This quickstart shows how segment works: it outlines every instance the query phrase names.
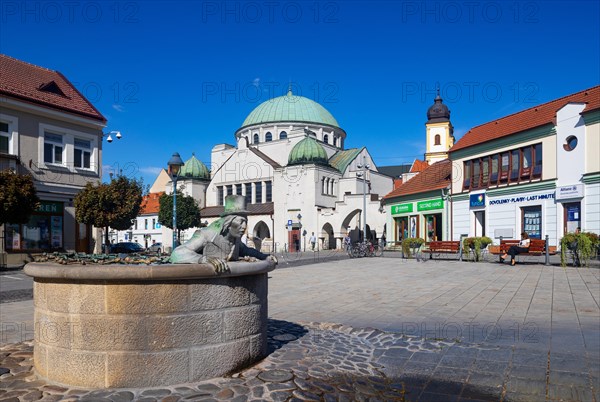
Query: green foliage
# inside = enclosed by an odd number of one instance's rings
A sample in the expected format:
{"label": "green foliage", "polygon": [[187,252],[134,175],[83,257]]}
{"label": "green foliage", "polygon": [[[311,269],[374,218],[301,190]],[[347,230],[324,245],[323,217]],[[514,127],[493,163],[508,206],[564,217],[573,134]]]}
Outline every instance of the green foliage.
{"label": "green foliage", "polygon": [[118,176],[112,179],[110,183],[94,185],[90,183],[75,197],[75,211],[77,221],[99,227],[105,228],[105,243],[108,243],[108,226],[118,230],[125,230],[131,227],[131,220],[136,218],[141,208],[143,185],[141,180],[129,179],[123,176]]}
{"label": "green foliage", "polygon": [[463,240],[463,253],[467,255],[472,251],[474,252],[475,261],[479,261],[481,258],[481,250],[486,248],[490,244],[493,242],[491,238],[484,236],[482,237],[468,237]]}
{"label": "green foliage", "polygon": [[15,173],[10,170],[0,171],[0,225],[7,223],[27,223],[29,218],[38,206],[40,200],[37,196],[34,184],[33,179],[30,175],[22,175]]}
{"label": "green foliage", "polygon": [[[181,191],[177,191],[177,227],[178,231],[201,226],[201,218],[199,205],[197,201],[191,196],[184,195]],[[173,230],[173,195],[164,193],[159,199],[159,209],[158,222],[162,225],[167,227]]]}
{"label": "green foliage", "polygon": [[600,239],[597,234],[590,232],[583,232],[579,233],[567,233],[561,240],[561,265],[565,268],[567,261],[567,252],[571,252],[584,266],[588,266],[590,259],[595,256],[598,251],[598,247],[600,243]]}
{"label": "green foliage", "polygon": [[402,241],[402,248],[404,255],[408,258],[412,257],[411,256],[411,250],[414,248],[421,247],[425,242],[425,240],[421,238],[407,238]]}

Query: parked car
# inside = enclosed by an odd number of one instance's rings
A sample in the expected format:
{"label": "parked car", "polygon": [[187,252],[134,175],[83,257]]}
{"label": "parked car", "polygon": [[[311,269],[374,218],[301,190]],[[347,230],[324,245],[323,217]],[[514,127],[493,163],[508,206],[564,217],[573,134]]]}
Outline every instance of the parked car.
{"label": "parked car", "polygon": [[157,253],[161,253],[163,249],[162,247],[162,243],[161,242],[157,242],[148,247],[147,251]]}
{"label": "parked car", "polygon": [[144,247],[138,243],[132,242],[119,242],[111,245],[110,252],[114,254],[121,253],[129,254],[130,253],[140,253],[145,251]]}

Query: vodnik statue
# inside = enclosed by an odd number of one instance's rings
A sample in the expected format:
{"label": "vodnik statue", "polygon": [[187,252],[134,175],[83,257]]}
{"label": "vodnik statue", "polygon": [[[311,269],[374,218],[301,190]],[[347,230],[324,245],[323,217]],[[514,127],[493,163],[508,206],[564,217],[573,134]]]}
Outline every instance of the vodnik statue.
{"label": "vodnik statue", "polygon": [[252,257],[262,260],[269,259],[277,263],[275,257],[246,246],[240,239],[246,231],[248,210],[246,210],[245,197],[240,195],[230,195],[225,197],[224,211],[220,219],[212,223],[207,227],[197,230],[189,240],[175,249],[170,256],[170,263],[211,263],[218,274],[229,270],[227,261],[236,261],[244,257]]}

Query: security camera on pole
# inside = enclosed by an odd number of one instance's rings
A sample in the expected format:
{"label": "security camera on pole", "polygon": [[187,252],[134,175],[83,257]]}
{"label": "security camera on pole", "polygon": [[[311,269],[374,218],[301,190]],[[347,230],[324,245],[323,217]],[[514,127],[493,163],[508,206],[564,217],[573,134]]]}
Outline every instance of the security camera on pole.
{"label": "security camera on pole", "polygon": [[363,163],[357,165],[357,169],[362,169],[362,172],[357,172],[357,177],[363,177],[363,209],[362,213],[363,229],[363,242],[365,242],[367,238],[366,225],[366,172],[370,169],[370,165],[366,164],[366,157],[363,153]]}

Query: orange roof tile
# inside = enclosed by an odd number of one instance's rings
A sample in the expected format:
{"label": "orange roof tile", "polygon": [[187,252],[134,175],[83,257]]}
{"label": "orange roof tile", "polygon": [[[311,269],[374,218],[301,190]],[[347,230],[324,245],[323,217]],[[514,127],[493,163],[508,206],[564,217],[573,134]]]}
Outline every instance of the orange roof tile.
{"label": "orange roof tile", "polygon": [[451,153],[455,151],[492,140],[515,134],[530,129],[552,123],[555,124],[556,112],[568,103],[587,103],[583,113],[595,110],[600,109],[600,85],[592,88],[575,93],[522,111],[475,127],[468,131],[449,151]]}
{"label": "orange roof tile", "polygon": [[422,161],[416,158],[412,165],[410,171],[410,173],[414,173],[421,172],[426,169],[429,165],[430,164],[426,161]]}
{"label": "orange roof tile", "polygon": [[445,188],[451,183],[452,163],[449,159],[445,159],[429,166],[424,170],[404,183],[399,188],[395,189],[385,196],[384,199],[388,199],[411,194],[416,194]]}
{"label": "orange roof tile", "polygon": [[0,94],[44,106],[65,111],[97,120],[107,122],[104,117],[60,72],[33,65],[2,54],[0,54]]}
{"label": "orange roof tile", "polygon": [[159,192],[157,193],[151,193],[144,196],[141,205],[140,215],[153,214],[158,214],[160,205],[159,202],[160,196],[165,192]]}

